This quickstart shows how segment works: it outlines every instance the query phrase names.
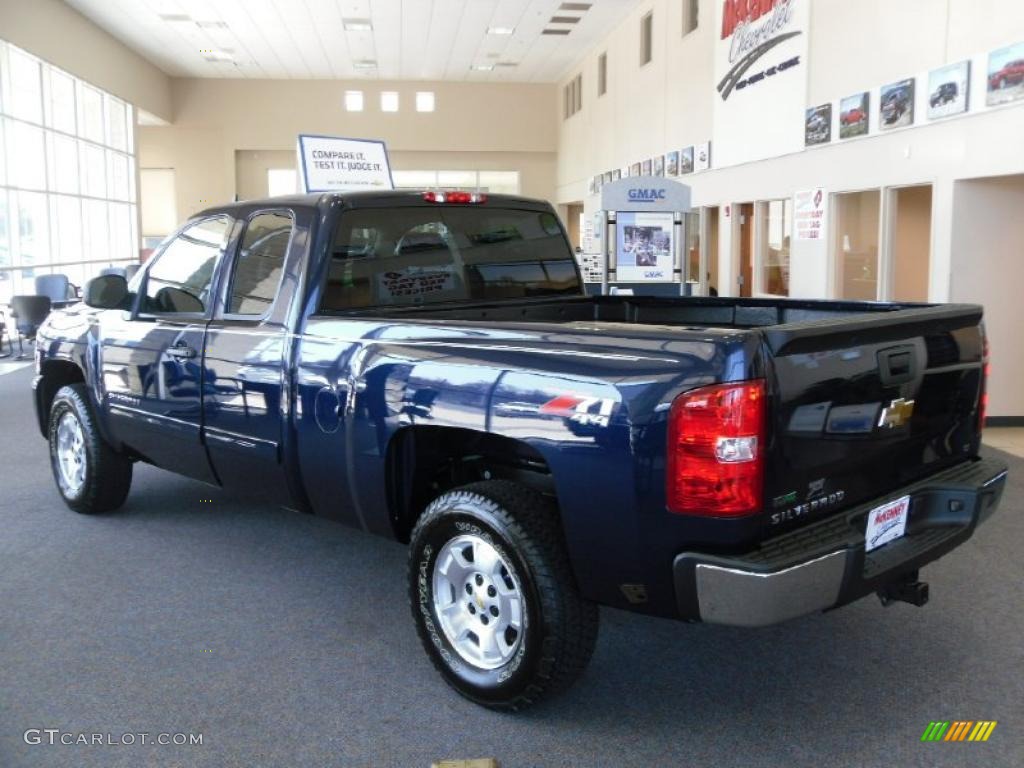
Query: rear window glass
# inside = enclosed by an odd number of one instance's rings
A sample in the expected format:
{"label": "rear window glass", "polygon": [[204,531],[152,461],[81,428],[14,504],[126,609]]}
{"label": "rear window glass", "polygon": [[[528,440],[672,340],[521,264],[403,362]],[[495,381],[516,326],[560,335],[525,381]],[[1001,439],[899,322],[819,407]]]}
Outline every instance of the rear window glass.
{"label": "rear window glass", "polygon": [[427,208],[356,209],[343,213],[332,243],[330,266],[321,309],[338,311],[375,306],[400,306],[457,301],[499,300],[581,293],[574,259],[556,217],[549,212],[470,206],[439,206]]}

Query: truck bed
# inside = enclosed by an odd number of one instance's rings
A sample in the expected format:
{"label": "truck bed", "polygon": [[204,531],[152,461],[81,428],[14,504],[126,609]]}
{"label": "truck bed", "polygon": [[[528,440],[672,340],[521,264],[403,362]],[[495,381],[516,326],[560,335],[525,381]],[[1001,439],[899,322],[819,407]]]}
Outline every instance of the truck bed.
{"label": "truck bed", "polygon": [[437,304],[429,306],[391,307],[357,310],[353,314],[374,317],[391,316],[409,319],[532,323],[588,322],[637,324],[668,327],[764,329],[765,340],[774,354],[808,352],[835,346],[842,339],[853,345],[867,340],[879,342],[911,336],[941,333],[951,328],[980,322],[983,308],[975,305],[824,301],[788,299],[711,297],[656,297],[605,296],[601,297],[564,297],[471,304]]}

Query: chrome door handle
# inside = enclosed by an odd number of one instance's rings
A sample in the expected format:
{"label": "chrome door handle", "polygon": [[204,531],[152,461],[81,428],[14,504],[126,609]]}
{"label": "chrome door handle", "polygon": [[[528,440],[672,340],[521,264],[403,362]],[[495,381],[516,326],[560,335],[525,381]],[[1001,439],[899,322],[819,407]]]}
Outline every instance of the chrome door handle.
{"label": "chrome door handle", "polygon": [[167,348],[166,353],[170,356],[187,359],[194,358],[197,351],[183,342],[179,342]]}

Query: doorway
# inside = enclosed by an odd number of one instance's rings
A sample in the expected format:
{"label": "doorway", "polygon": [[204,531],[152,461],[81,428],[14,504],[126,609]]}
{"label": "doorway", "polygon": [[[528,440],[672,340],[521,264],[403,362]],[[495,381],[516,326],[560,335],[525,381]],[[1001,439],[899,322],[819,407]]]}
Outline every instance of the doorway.
{"label": "doorway", "polygon": [[932,218],[932,187],[931,184],[897,188],[889,190],[889,242],[891,287],[888,293],[893,301],[926,302],[929,297],[929,285]]}
{"label": "doorway", "polygon": [[581,224],[584,213],[584,208],[582,202],[572,203],[567,204],[566,223],[567,230],[572,247],[580,252],[582,245],[581,236],[582,228]]}
{"label": "doorway", "polygon": [[740,260],[739,283],[739,297],[751,297],[753,288],[753,259],[754,249],[753,245],[754,231],[754,208],[753,203],[743,203],[738,206],[739,220],[739,256]]}
{"label": "doorway", "polygon": [[706,253],[704,261],[705,295],[712,296],[719,296],[719,228],[720,222],[718,206],[705,207],[706,236],[704,240]]}

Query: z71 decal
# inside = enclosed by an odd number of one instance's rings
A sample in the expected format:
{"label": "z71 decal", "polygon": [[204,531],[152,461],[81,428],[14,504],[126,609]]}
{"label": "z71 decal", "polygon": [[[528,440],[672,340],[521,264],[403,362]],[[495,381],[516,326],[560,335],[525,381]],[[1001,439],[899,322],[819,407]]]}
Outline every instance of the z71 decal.
{"label": "z71 decal", "polygon": [[563,395],[554,398],[540,406],[539,410],[541,414],[558,416],[583,425],[594,425],[604,427],[608,426],[615,403],[614,399],[607,398],[585,397],[569,395]]}

